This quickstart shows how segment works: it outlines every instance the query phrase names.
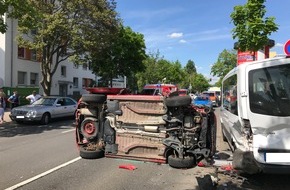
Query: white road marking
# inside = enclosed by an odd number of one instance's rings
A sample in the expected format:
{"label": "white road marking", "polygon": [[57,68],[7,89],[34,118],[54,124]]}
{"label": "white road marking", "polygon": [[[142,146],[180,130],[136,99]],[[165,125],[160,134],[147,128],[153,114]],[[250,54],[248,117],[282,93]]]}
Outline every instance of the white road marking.
{"label": "white road marking", "polygon": [[77,161],[81,159],[81,157],[78,157],[74,159],[67,162],[56,167],[42,173],[31,178],[19,183],[15,185],[5,189],[6,190],[13,190],[25,185],[40,178],[49,174],[64,167]]}
{"label": "white road marking", "polygon": [[73,131],[75,131],[75,129],[69,129],[71,130],[67,130],[60,133],[67,133]]}

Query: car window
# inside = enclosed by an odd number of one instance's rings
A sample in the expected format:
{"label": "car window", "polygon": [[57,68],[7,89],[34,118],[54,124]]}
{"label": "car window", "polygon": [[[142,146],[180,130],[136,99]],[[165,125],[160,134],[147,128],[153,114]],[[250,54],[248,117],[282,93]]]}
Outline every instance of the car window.
{"label": "car window", "polygon": [[33,105],[43,105],[52,106],[56,100],[56,98],[42,98],[33,103]]}
{"label": "car window", "polygon": [[64,102],[64,105],[75,105],[76,104],[72,99],[66,98]]}

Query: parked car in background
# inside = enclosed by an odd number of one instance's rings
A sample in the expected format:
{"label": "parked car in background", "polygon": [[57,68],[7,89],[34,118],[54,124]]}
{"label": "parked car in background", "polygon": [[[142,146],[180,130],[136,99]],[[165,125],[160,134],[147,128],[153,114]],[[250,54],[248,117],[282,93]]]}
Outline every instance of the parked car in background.
{"label": "parked car in background", "polygon": [[145,85],[140,94],[141,95],[164,95],[166,96],[174,92],[178,91],[178,87],[176,85],[172,84],[148,84],[146,85]]}
{"label": "parked car in background", "polygon": [[220,100],[219,102],[218,93],[217,95],[216,91],[206,91],[202,92],[202,95],[205,95],[209,97],[209,98],[212,102],[213,106],[217,107],[218,106],[220,105]]}
{"label": "parked car in background", "polygon": [[213,104],[209,97],[210,96],[202,95],[201,96],[197,96],[193,99],[192,103],[196,106],[205,106],[210,108],[211,109],[213,108]]}
{"label": "parked car in background", "polygon": [[188,90],[186,89],[179,89],[178,92],[179,96],[184,96],[188,95]]}
{"label": "parked car in background", "polygon": [[40,122],[42,124],[48,124],[51,120],[52,119],[66,117],[74,117],[77,107],[77,101],[69,97],[47,96],[41,98],[33,103],[34,104],[16,107],[12,109],[10,115],[9,115],[12,121],[14,121],[18,123],[22,123],[26,121],[36,122]]}

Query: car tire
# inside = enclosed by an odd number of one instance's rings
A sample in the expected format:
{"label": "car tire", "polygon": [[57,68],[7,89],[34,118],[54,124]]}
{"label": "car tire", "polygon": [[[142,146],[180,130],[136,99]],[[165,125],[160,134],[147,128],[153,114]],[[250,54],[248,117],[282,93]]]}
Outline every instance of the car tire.
{"label": "car tire", "polygon": [[40,123],[43,125],[47,125],[50,121],[50,114],[48,113],[44,113],[42,116]]}
{"label": "car tire", "polygon": [[173,155],[169,155],[168,158],[168,162],[169,166],[173,167],[174,168],[190,168],[194,167],[196,162],[194,157],[193,156],[189,156],[182,158],[177,157]]}
{"label": "car tire", "polygon": [[85,146],[80,146],[79,149],[80,157],[86,159],[95,159],[104,157],[104,151],[100,149],[92,150],[87,150]]}
{"label": "car tire", "polygon": [[168,107],[173,107],[186,106],[191,104],[191,98],[188,94],[188,96],[176,96],[170,97],[165,99],[165,105]]}
{"label": "car tire", "polygon": [[88,117],[84,119],[81,124],[80,129],[82,135],[86,138],[90,140],[90,139],[94,139],[97,136],[98,132],[98,123],[96,118],[90,117]]}
{"label": "car tire", "polygon": [[102,94],[83,94],[82,97],[82,102],[93,103],[104,103],[106,100],[106,95]]}

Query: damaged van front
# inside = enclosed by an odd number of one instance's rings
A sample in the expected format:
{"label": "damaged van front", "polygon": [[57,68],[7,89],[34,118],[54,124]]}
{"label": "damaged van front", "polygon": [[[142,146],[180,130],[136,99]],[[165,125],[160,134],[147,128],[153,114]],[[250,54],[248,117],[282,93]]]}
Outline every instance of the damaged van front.
{"label": "damaged van front", "polygon": [[250,174],[262,172],[267,173],[290,173],[290,58],[286,56],[284,57],[268,59],[239,65],[227,74],[223,80],[222,95],[221,117],[220,118],[224,140],[228,142],[233,152],[233,164],[234,168]]}

